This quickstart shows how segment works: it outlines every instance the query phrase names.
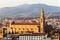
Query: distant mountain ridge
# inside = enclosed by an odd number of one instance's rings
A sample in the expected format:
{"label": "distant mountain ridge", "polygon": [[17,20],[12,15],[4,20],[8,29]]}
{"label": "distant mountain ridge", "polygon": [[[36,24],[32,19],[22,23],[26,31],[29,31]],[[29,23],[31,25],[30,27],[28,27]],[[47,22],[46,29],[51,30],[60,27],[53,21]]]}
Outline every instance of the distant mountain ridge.
{"label": "distant mountain ridge", "polygon": [[[21,5],[13,7],[10,7],[0,8],[0,17],[39,17],[40,15],[40,9],[43,8],[44,8],[45,14],[52,14],[52,12],[57,12],[58,13],[57,11],[59,11],[60,14],[60,7],[52,6],[47,5],[43,4],[34,4],[30,5],[26,4],[25,5]],[[55,14],[57,13],[53,13]]]}
{"label": "distant mountain ridge", "polygon": [[51,18],[60,19],[60,12],[55,12],[48,14],[48,18]]}

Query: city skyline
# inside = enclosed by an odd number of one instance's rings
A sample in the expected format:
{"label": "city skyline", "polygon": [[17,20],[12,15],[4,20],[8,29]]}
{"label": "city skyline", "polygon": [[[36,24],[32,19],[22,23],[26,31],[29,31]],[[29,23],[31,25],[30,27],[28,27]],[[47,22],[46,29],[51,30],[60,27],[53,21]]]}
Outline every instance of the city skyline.
{"label": "city skyline", "polygon": [[0,0],[0,40],[60,40],[60,0]]}

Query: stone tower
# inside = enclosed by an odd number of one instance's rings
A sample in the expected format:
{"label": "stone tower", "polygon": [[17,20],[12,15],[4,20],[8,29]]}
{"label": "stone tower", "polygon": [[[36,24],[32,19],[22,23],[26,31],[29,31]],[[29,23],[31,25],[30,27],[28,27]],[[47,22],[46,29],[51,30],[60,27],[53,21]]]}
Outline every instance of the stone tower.
{"label": "stone tower", "polygon": [[44,9],[42,8],[40,12],[40,33],[44,33],[44,28],[45,20],[44,13]]}

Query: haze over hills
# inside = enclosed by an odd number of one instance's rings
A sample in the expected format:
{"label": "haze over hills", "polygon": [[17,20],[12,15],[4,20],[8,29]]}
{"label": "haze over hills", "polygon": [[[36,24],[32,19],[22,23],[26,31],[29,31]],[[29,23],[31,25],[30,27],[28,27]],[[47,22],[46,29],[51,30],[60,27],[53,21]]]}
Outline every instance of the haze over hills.
{"label": "haze over hills", "polygon": [[[58,11],[60,11],[60,7],[52,6],[47,5],[43,4],[33,4],[31,5],[25,4],[23,5],[16,6],[14,7],[10,7],[0,8],[0,17],[39,17],[40,13],[40,9],[43,8],[44,8],[45,14],[48,15],[46,14],[50,14],[54,15],[58,13],[59,16],[60,12]],[[53,12],[53,13],[52,14],[52,12]]]}

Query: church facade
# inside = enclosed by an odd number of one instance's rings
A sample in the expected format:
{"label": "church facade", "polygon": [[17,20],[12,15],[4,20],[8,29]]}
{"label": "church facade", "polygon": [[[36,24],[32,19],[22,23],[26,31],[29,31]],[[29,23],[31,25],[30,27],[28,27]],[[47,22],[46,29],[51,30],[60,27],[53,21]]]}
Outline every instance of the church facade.
{"label": "church facade", "polygon": [[40,18],[40,22],[38,23],[15,23],[11,25],[10,24],[10,28],[9,26],[7,30],[6,29],[7,33],[11,34],[9,33],[13,34],[11,33],[15,34],[18,33],[16,34],[20,34],[33,33],[44,33],[44,21],[45,23],[44,15],[44,11],[45,10],[41,9]]}

